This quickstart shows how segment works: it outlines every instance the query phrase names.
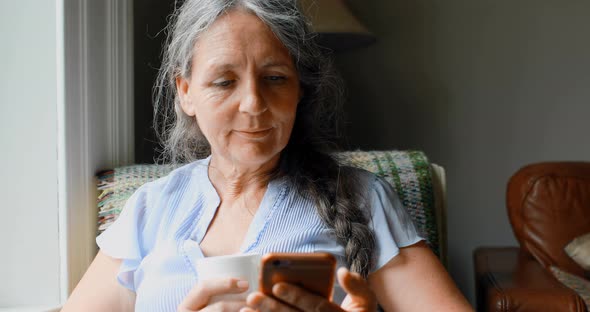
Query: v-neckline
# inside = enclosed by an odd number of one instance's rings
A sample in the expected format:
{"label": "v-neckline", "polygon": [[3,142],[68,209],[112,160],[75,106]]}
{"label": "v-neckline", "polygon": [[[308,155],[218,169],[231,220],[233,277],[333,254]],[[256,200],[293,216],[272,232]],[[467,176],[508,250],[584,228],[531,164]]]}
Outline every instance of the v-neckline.
{"label": "v-neckline", "polygon": [[[270,214],[274,209],[277,197],[279,195],[284,179],[272,179],[268,184],[258,208],[253,217],[249,225],[245,235],[236,254],[241,254],[250,252],[252,248],[256,245],[259,234],[266,223]],[[200,245],[203,240],[208,229],[211,224],[216,213],[220,206],[221,200],[217,191],[210,180],[208,172],[211,156],[206,159],[205,165],[201,169],[203,173],[199,182],[200,186],[204,188],[205,200],[202,213],[201,213],[194,232],[192,233],[191,238],[197,245],[201,256],[205,257]]]}

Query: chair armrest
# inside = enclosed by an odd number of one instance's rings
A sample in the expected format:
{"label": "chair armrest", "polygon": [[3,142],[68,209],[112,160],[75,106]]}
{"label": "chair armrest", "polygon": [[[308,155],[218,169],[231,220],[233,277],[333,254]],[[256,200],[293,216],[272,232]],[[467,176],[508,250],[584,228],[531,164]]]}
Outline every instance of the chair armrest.
{"label": "chair armrest", "polygon": [[447,227],[446,223],[447,217],[447,200],[446,196],[447,192],[446,183],[446,173],[443,167],[434,163],[431,163],[432,181],[435,205],[434,205],[437,223],[437,228],[439,236],[439,257],[444,267],[448,269],[447,240]]}
{"label": "chair armrest", "polygon": [[529,255],[522,253],[518,247],[508,247],[490,248],[480,247],[474,251],[474,264],[476,283],[476,291],[478,311],[564,311],[581,312],[586,311],[585,304],[576,293],[559,282],[533,258]]}

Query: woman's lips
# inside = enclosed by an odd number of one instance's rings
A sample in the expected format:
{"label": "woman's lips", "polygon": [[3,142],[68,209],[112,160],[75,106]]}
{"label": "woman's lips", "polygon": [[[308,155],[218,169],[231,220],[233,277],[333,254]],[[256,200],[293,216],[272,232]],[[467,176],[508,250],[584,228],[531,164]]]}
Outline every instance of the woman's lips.
{"label": "woman's lips", "polygon": [[248,139],[260,139],[264,138],[271,133],[271,132],[273,128],[265,128],[267,129],[262,129],[234,130],[235,133],[241,137]]}

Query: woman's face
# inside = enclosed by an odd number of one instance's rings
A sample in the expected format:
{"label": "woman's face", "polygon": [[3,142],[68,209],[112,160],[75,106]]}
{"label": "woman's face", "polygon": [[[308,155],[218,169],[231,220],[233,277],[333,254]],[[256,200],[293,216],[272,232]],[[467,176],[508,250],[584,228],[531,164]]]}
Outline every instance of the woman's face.
{"label": "woman's face", "polygon": [[195,43],[190,78],[177,78],[177,85],[182,109],[187,115],[195,117],[202,132],[210,144],[213,157],[222,157],[235,163],[259,165],[278,159],[279,154],[287,145],[294,123],[297,105],[301,95],[298,75],[292,59],[287,49],[261,20],[254,15],[240,10],[235,10],[222,16],[210,26]]}

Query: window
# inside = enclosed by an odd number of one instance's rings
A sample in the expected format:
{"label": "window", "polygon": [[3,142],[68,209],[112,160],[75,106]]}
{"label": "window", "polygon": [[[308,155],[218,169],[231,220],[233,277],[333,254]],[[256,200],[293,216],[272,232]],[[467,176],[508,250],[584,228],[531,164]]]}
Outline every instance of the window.
{"label": "window", "polygon": [[57,311],[85,271],[96,251],[94,240],[96,229],[96,196],[94,175],[97,170],[128,163],[133,160],[133,133],[131,55],[127,42],[131,42],[130,12],[131,1],[104,0],[0,1],[0,28],[12,30],[6,33],[0,57],[3,72],[0,76],[0,144],[2,151],[0,158],[5,166],[0,183],[3,200],[2,207],[2,236],[3,256],[0,260],[0,274],[3,278],[0,288],[0,311]]}

